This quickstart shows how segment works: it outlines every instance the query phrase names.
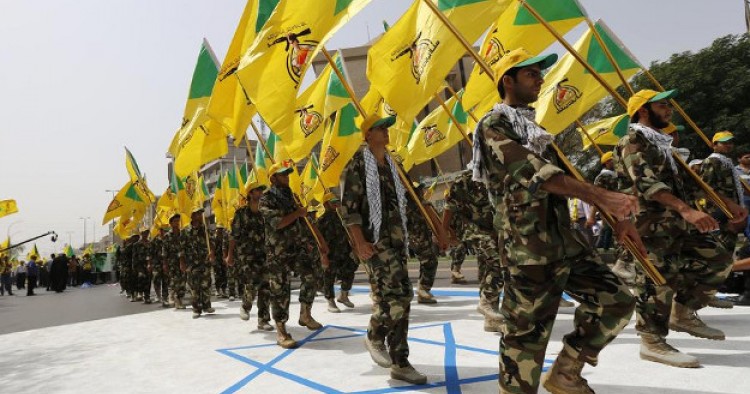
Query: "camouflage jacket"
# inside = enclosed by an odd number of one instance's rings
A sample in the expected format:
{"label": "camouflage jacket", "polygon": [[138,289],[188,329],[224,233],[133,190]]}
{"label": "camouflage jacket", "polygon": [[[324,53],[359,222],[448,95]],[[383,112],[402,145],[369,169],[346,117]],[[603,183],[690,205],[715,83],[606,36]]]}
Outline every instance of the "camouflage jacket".
{"label": "camouflage jacket", "polygon": [[141,268],[145,268],[150,260],[151,247],[151,243],[146,240],[140,240],[132,245],[132,263],[134,267]]}
{"label": "camouflage jacket", "polygon": [[253,212],[249,203],[237,209],[231,225],[230,239],[234,240],[235,244],[235,256],[241,258],[240,256],[265,256],[265,232],[263,216],[261,212]]}
{"label": "camouflage jacket", "polygon": [[[667,191],[686,202],[690,201],[689,196],[692,194],[685,191],[684,173],[681,169],[676,173],[672,168],[670,159],[659,147],[648,139],[639,131],[630,126],[627,134],[620,140],[614,150],[613,161],[618,180],[618,188],[620,192],[638,196],[640,211],[636,217],[636,227],[644,241],[654,237],[668,240],[688,231],[687,224],[677,212],[666,208],[661,204],[652,200],[652,196],[661,191]],[[673,242],[666,241],[662,245],[666,247]],[[661,249],[660,252],[672,253]]]}
{"label": "camouflage jacket", "polygon": [[[341,214],[346,226],[359,225],[366,241],[370,242],[374,240],[371,225],[369,221],[370,209],[367,197],[365,164],[362,149],[370,149],[365,145],[356,152],[352,159],[346,166],[341,177],[342,202]],[[402,220],[399,212],[396,188],[390,168],[386,166],[378,166],[378,173],[380,184],[380,190],[382,198],[382,222],[380,227],[379,242],[389,242],[389,247],[396,249],[403,249],[406,242],[402,225]]]}
{"label": "camouflage jacket", "polygon": [[329,257],[333,260],[339,260],[347,258],[352,251],[348,236],[343,226],[339,217],[335,211],[331,210],[327,210],[317,221],[317,226],[323,237],[327,241],[329,248]]}
{"label": "camouflage jacket", "polygon": [[210,238],[211,240],[211,246],[216,258],[215,264],[220,264],[223,262],[223,258],[228,251],[228,239],[229,241],[228,232],[224,229],[220,236],[218,232],[214,231]]}
{"label": "camouflage jacket", "polygon": [[170,230],[168,233],[163,236],[161,252],[163,261],[167,263],[170,269],[179,267],[179,258],[181,254],[182,248],[181,233]]}
{"label": "camouflage jacket", "polygon": [[617,174],[613,171],[605,169],[601,169],[603,170],[598,174],[594,180],[594,185],[610,191],[618,191],[618,185]]}
{"label": "camouflage jacket", "polygon": [[[700,171],[701,178],[719,194],[741,205],[743,204],[742,199],[738,194],[734,179],[734,166],[727,166],[718,158],[714,156],[710,156],[703,160]],[[722,223],[726,222],[727,218],[721,210],[713,204],[709,202],[709,207],[708,211],[711,215]],[[704,193],[702,193],[696,197],[702,198]]]}
{"label": "camouflage jacket", "polygon": [[478,233],[485,234],[489,234],[493,233],[493,225],[494,209],[489,199],[488,193],[484,184],[472,180],[472,171],[464,171],[459,178],[454,181],[449,190],[449,197],[445,208],[454,213],[454,216],[460,216],[465,226],[461,239],[464,240]]}
{"label": "camouflage jacket", "polygon": [[297,207],[294,201],[291,193],[291,189],[272,186],[269,190],[265,192],[259,203],[259,208],[264,220],[265,236],[265,242],[267,261],[286,261],[290,255],[297,252],[306,230],[302,218],[299,218],[289,225],[280,229],[277,228],[283,217],[295,211]]}
{"label": "camouflage jacket", "polygon": [[123,246],[120,250],[120,262],[121,262],[120,266],[121,270],[128,271],[132,269],[133,243],[127,242],[127,240],[123,242]]}
{"label": "camouflage jacket", "polygon": [[505,114],[494,110],[480,120],[476,130],[475,149],[480,149],[481,159],[480,165],[487,177],[486,185],[492,202],[500,218],[508,218],[500,223],[509,265],[543,265],[568,257],[576,256],[589,249],[587,244],[576,231],[571,229],[570,218],[566,198],[545,192],[540,186],[549,179],[564,172],[557,164],[558,159],[552,147],[548,147],[542,156],[524,147],[526,143],[515,129]]}
{"label": "camouflage jacket", "polygon": [[164,240],[163,236],[159,235],[151,241],[150,253],[150,257],[152,266],[155,265],[163,265],[163,258],[162,256],[163,252]]}
{"label": "camouflage jacket", "polygon": [[[184,256],[185,262],[189,271],[198,268],[206,268],[210,266],[209,257],[209,251],[206,236],[206,231],[204,226],[194,227],[192,225],[182,230],[181,239],[181,246],[180,257]],[[215,256],[220,256],[215,253],[214,251]]]}

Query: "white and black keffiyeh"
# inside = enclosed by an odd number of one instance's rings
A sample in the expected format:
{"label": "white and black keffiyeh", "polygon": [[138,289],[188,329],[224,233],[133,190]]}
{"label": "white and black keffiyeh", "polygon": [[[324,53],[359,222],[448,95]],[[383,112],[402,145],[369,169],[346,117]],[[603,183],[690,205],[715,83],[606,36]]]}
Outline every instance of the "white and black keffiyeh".
{"label": "white and black keffiyeh", "polygon": [[738,198],[738,201],[741,206],[743,205],[744,195],[744,190],[740,178],[740,174],[731,160],[722,154],[714,152],[708,157],[717,159],[724,167],[732,171],[733,178]]}
{"label": "white and black keffiyeh", "polygon": [[[380,185],[377,162],[369,147],[363,150],[363,155],[365,167],[365,179],[369,208],[369,220],[371,229],[373,233],[373,243],[378,243],[382,221],[382,206]],[[399,212],[401,219],[405,242],[408,246],[408,240],[406,210],[406,200],[405,189],[398,175],[396,166],[387,154],[385,157],[391,171],[396,190]]]}
{"label": "white and black keffiyeh", "polygon": [[[530,107],[522,107],[514,108],[504,103],[499,103],[494,106],[489,114],[484,117],[495,115],[499,112],[503,113],[509,120],[514,130],[521,139],[522,146],[540,156],[543,157],[550,144],[553,142],[553,136],[537,124],[534,120],[535,114],[535,110]],[[480,121],[474,133],[473,154],[473,160],[474,165],[472,177],[473,181],[487,182],[486,172],[482,165],[481,150],[481,144],[477,137],[478,128],[481,127],[482,121]]]}
{"label": "white and black keffiyeh", "polygon": [[673,148],[672,143],[673,139],[670,135],[664,134],[649,127],[638,123],[631,123],[630,125],[634,130],[638,131],[650,142],[656,146],[664,154],[670,165],[671,170],[675,176],[678,175],[678,171],[676,163],[672,155]]}

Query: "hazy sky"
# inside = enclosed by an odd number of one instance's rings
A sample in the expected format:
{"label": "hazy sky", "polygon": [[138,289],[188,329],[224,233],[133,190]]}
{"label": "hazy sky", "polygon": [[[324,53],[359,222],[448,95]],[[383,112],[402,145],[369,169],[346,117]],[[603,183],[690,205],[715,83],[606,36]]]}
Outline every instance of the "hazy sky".
{"label": "hazy sky", "polygon": [[[0,219],[0,239],[9,234],[16,242],[54,229],[61,237],[56,245],[42,239],[37,243],[42,254],[60,251],[70,237],[75,247],[83,243],[83,217],[87,217],[87,239],[104,235],[109,228],[98,225],[112,196],[106,189],[119,189],[127,181],[123,147],[128,145],[157,195],[167,186],[165,151],[180,122],[201,39],[207,38],[219,58],[223,59],[246,0],[0,0],[0,199],[16,198],[20,212]],[[580,0],[593,20],[601,17],[643,63],[667,59],[671,53],[701,49],[720,36],[745,32],[742,0]],[[359,46],[381,32],[383,19],[393,24],[412,1],[402,0],[375,0],[325,46],[329,49]],[[573,43],[583,29],[577,29],[566,36]]]}

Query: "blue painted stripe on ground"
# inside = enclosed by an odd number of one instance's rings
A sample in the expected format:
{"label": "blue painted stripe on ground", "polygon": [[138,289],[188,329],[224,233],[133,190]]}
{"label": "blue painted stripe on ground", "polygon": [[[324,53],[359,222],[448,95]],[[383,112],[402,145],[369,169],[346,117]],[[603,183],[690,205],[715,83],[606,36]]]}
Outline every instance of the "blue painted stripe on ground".
{"label": "blue painted stripe on ground", "polygon": [[456,362],[456,348],[455,337],[454,337],[451,324],[445,324],[443,327],[443,331],[445,339],[444,354],[444,367],[446,383],[447,383],[446,388],[448,394],[461,394],[461,389],[457,379],[459,379]]}

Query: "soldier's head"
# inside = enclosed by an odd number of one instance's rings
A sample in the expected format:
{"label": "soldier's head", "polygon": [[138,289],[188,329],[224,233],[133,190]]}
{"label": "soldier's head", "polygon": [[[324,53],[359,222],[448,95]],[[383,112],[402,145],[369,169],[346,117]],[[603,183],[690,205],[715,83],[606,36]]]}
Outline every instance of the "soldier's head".
{"label": "soldier's head", "polygon": [[631,119],[631,123],[638,123],[652,128],[658,130],[668,127],[672,116],[672,107],[668,100],[676,96],[678,92],[674,90],[659,92],[647,89],[642,89],[629,98],[627,108],[627,112]]}
{"label": "soldier's head", "polygon": [[505,103],[509,105],[527,105],[537,101],[544,80],[542,71],[553,65],[557,60],[557,54],[542,55],[534,57],[521,47],[504,55],[493,67],[494,74],[497,85],[498,93]]}
{"label": "soldier's head", "polygon": [[148,228],[143,228],[141,231],[140,236],[141,234],[141,240],[144,241],[148,241],[150,232]]}
{"label": "soldier's head", "polygon": [[601,164],[606,168],[610,170],[612,170],[614,166],[613,161],[613,153],[614,152],[610,151],[603,154],[600,159]]}
{"label": "soldier's head", "polygon": [[169,221],[169,225],[172,230],[176,232],[179,231],[180,227],[181,217],[179,213],[175,213],[170,217]]}
{"label": "soldier's head", "polygon": [[394,125],[396,120],[396,116],[390,116],[382,118],[375,114],[372,114],[362,121],[360,128],[363,131],[365,140],[370,148],[385,148],[385,146],[389,144],[389,133],[388,128]]}
{"label": "soldier's head", "polygon": [[216,233],[220,235],[224,233],[225,230],[223,224],[217,224],[215,230]]}
{"label": "soldier's head", "polygon": [[201,227],[203,224],[203,217],[204,209],[201,207],[197,207],[192,211],[191,216],[191,226],[196,227]]}
{"label": "soldier's head", "polygon": [[269,178],[272,185],[280,187],[289,187],[289,174],[293,171],[293,167],[287,166],[283,163],[279,162],[272,165],[269,171]]}
{"label": "soldier's head", "polygon": [[750,151],[747,151],[740,154],[738,159],[739,163],[745,167],[750,167]]}
{"label": "soldier's head", "polygon": [[716,132],[712,139],[713,147],[714,152],[724,154],[728,154],[732,152],[734,148],[734,137],[732,133],[728,131],[720,131]]}
{"label": "soldier's head", "polygon": [[266,188],[266,185],[261,184],[257,181],[249,181],[245,188],[248,201],[258,202],[262,196],[263,192]]}

